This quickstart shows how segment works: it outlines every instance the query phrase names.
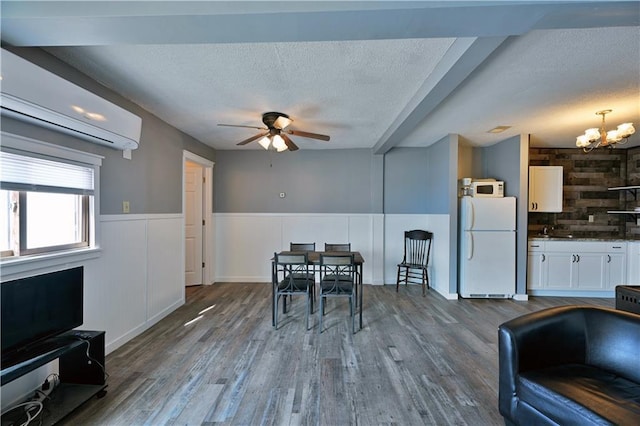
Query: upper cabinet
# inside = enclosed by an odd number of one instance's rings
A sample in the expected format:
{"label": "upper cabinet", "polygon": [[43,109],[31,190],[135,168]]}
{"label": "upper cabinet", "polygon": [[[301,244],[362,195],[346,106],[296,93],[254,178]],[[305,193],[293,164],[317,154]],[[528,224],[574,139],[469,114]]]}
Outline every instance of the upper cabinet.
{"label": "upper cabinet", "polygon": [[563,166],[529,166],[529,212],[562,212],[563,169]]}

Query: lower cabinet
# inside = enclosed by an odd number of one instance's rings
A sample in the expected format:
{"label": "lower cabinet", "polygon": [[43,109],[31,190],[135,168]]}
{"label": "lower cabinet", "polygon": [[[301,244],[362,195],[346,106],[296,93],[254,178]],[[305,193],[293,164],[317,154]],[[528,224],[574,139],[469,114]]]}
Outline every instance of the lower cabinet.
{"label": "lower cabinet", "polygon": [[612,290],[617,285],[624,283],[626,278],[626,242],[561,241],[547,241],[531,240],[529,244],[528,265],[528,289],[535,290]]}

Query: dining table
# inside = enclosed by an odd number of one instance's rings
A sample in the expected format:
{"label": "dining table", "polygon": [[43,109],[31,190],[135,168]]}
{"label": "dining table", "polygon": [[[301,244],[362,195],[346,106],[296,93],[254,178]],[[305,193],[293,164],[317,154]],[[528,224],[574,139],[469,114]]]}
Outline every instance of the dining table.
{"label": "dining table", "polygon": [[[358,251],[282,251],[277,254],[280,255],[286,255],[306,253],[309,265],[313,267],[313,272],[319,272],[320,262],[321,255],[338,255],[353,254],[354,258],[354,263],[356,268],[355,281],[357,297],[356,300],[356,304],[359,308],[359,325],[361,330],[363,322],[362,317],[362,305],[363,299],[362,272],[364,261],[362,254]],[[272,300],[274,300],[272,308],[272,325],[275,325],[275,297],[277,282],[277,280],[275,257],[271,259],[272,263]]]}

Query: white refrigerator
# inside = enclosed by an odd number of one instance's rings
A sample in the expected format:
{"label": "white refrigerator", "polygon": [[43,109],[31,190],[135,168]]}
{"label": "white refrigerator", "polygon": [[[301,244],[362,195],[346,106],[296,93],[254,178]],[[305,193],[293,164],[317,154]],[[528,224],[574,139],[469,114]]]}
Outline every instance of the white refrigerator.
{"label": "white refrigerator", "polygon": [[462,197],[460,203],[459,280],[459,294],[465,298],[511,298],[515,294],[516,272],[516,197],[490,198],[484,198]]}

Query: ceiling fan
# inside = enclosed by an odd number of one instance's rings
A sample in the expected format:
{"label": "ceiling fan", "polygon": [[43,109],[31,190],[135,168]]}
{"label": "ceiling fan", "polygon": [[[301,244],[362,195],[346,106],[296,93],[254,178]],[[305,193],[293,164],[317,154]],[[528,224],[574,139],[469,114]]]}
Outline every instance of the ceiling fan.
{"label": "ceiling fan", "polygon": [[326,141],[330,140],[330,136],[298,130],[288,129],[287,127],[294,121],[286,114],[278,112],[266,112],[262,114],[262,121],[266,127],[226,124],[218,124],[218,126],[252,128],[264,131],[236,144],[238,145],[244,145],[259,139],[258,143],[267,150],[271,147],[279,152],[287,150],[294,151],[300,149],[291,139],[288,135],[292,135]]}

